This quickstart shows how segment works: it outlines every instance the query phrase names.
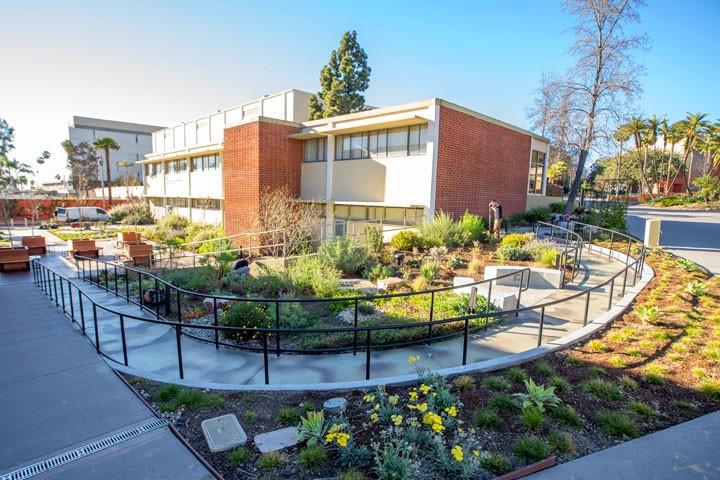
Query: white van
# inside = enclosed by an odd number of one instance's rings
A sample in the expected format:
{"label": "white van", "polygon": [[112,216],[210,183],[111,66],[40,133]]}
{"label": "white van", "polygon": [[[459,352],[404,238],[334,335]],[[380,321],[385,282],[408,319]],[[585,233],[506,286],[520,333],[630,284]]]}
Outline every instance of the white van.
{"label": "white van", "polygon": [[55,210],[55,216],[57,221],[61,223],[104,221],[109,221],[110,218],[108,214],[104,209],[95,207],[57,207]]}

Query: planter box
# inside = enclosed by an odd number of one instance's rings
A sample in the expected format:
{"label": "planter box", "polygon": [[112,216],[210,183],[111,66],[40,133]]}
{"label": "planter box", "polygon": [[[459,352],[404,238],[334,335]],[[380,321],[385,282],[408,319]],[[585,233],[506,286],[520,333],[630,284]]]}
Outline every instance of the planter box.
{"label": "planter box", "polygon": [[128,244],[142,244],[142,234],[139,232],[134,232],[122,232],[118,233],[117,244],[119,247],[123,247]]}
{"label": "planter box", "polygon": [[0,271],[29,270],[30,266],[29,253],[29,249],[26,247],[17,247],[11,248],[0,248]]}
{"label": "planter box", "polygon": [[[542,289],[558,289],[561,287],[562,273],[558,270],[542,268],[530,268],[529,288]],[[514,266],[486,266],[484,272],[484,279],[496,278],[503,275],[514,272],[518,272],[526,267]],[[501,279],[495,283],[498,285],[518,287],[522,274],[518,273]],[[527,281],[527,272],[522,280]]]}
{"label": "planter box", "polygon": [[47,253],[46,241],[45,237],[41,236],[22,236],[22,245],[28,247],[30,255],[41,255]]}
{"label": "planter box", "polygon": [[77,239],[73,240],[68,240],[68,251],[73,257],[78,256],[93,258],[99,257],[100,248],[96,247],[94,240],[88,239]]}
{"label": "planter box", "polygon": [[153,253],[153,249],[152,245],[144,243],[137,244],[126,244],[124,247],[125,256],[131,261],[133,265],[137,265],[141,264],[146,265],[150,265]]}

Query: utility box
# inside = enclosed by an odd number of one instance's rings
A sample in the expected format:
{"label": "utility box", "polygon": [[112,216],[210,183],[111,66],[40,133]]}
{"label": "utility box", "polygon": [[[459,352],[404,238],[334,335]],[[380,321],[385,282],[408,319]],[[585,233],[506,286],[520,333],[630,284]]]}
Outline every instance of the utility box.
{"label": "utility box", "polygon": [[645,228],[644,243],[646,247],[651,248],[656,248],[660,246],[661,220],[653,219],[648,219],[645,223]]}

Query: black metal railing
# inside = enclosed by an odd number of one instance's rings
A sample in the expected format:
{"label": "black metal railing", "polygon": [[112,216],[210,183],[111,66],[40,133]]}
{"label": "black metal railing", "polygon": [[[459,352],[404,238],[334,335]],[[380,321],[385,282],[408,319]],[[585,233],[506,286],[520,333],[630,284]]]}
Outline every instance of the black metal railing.
{"label": "black metal railing", "polygon": [[561,288],[566,285],[566,271],[570,269],[570,282],[574,282],[580,269],[582,257],[583,242],[583,238],[573,230],[564,228],[557,225],[539,221],[533,227],[536,237],[540,238],[541,229],[549,230],[545,237],[564,246],[557,258],[556,267],[561,273]]}
{"label": "black metal railing", "polygon": [[[221,342],[219,338],[229,335],[253,336],[257,339],[255,345],[245,345],[243,349],[262,353],[265,383],[270,384],[269,355],[285,353],[333,353],[348,351],[365,353],[365,379],[371,379],[371,351],[410,345],[462,335],[462,366],[467,363],[469,335],[477,328],[483,328],[524,312],[535,312],[538,316],[537,346],[542,345],[547,308],[585,296],[583,325],[587,325],[591,295],[603,296],[605,287],[609,286],[607,310],[612,308],[616,280],[623,276],[622,295],[624,297],[631,270],[633,287],[642,271],[645,249],[640,242],[636,257],[631,256],[634,238],[625,236],[629,245],[623,268],[602,283],[564,298],[530,306],[521,306],[520,297],[529,280],[529,268],[460,287],[448,287],[427,291],[326,299],[266,299],[208,295],[181,289],[148,272],[95,259],[77,257],[79,279],[91,280],[94,285],[139,306],[144,314],[136,315],[101,305],[71,279],[64,277],[37,260],[32,261],[32,271],[35,282],[91,341],[99,354],[115,362],[130,366],[125,322],[129,319],[163,325],[175,332],[179,379],[184,379],[183,336],[201,338],[187,333],[193,330],[211,331],[215,346],[238,346]],[[490,281],[487,297],[489,306],[492,300],[492,284],[498,280],[520,274],[516,307],[508,310],[484,309],[445,319],[432,319],[432,308],[434,297],[438,292],[470,287],[474,296],[479,285]],[[431,294],[429,320],[421,322],[367,326],[357,325],[359,301],[406,296]],[[279,319],[280,305],[284,303],[333,302],[349,302],[354,305],[355,317],[353,326],[325,328],[281,328]],[[223,300],[270,303],[275,305],[275,327],[259,328],[225,326],[218,324],[217,303]],[[283,348],[280,341],[281,336],[324,335],[333,333],[347,333],[353,336],[352,348],[343,347],[308,350]],[[214,316],[213,325],[189,324],[183,321],[181,303],[183,294],[212,299]],[[98,309],[116,320],[121,334],[122,358],[115,358],[103,351],[98,324]],[[383,332],[418,328],[427,329],[428,335],[418,340],[390,344],[376,342],[372,339]],[[433,337],[433,329],[451,324],[459,325],[462,331]],[[143,282],[149,282],[155,288],[153,302],[146,301]],[[85,304],[91,306],[93,331],[92,337],[88,336]],[[133,298],[129,277],[131,272],[137,273],[138,299]],[[622,254],[609,249],[608,257],[619,259]],[[173,297],[176,303],[176,320],[171,320]],[[110,266],[114,274],[113,285],[109,283]],[[161,285],[164,297],[160,297]],[[102,281],[100,271],[105,274]],[[96,275],[92,275],[93,265]]]}

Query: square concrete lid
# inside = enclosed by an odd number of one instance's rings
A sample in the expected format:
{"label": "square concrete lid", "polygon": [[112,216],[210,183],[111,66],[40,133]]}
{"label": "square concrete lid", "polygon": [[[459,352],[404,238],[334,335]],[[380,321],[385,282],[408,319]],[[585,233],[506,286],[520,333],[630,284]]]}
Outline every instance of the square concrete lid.
{"label": "square concrete lid", "polygon": [[211,452],[219,452],[229,450],[235,447],[246,443],[247,437],[245,433],[234,414],[228,414],[204,420],[201,424],[202,431]]}

